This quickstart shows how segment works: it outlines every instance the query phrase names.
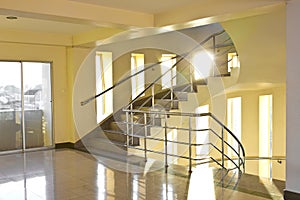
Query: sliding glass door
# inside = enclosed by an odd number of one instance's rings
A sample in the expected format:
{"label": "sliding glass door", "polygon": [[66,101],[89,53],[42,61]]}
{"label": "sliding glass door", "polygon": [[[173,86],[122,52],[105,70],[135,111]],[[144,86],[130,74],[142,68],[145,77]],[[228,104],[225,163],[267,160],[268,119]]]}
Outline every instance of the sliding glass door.
{"label": "sliding glass door", "polygon": [[22,132],[21,119],[19,114],[21,110],[21,62],[0,62],[0,151],[13,150],[22,149]]}
{"label": "sliding glass door", "polygon": [[32,148],[50,147],[53,145],[52,134],[52,125],[51,80],[51,63],[33,62],[0,62],[0,151],[19,150],[24,150]]}

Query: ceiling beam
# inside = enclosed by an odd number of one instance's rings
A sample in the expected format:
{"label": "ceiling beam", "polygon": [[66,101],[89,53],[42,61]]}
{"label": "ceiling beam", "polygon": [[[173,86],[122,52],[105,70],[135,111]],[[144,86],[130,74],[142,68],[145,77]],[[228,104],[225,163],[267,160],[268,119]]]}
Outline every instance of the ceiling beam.
{"label": "ceiling beam", "polygon": [[267,13],[281,6],[285,5],[285,0],[253,0],[249,1],[235,0],[228,1],[220,0],[210,0],[208,1],[199,1],[199,3],[186,5],[176,9],[171,10],[167,12],[156,14],[154,18],[154,23],[156,27],[166,27],[176,30],[184,28],[189,28],[219,22],[240,18],[252,16]]}
{"label": "ceiling beam", "polygon": [[0,14],[5,15],[15,15],[23,17],[33,18],[66,22],[86,24],[90,24],[98,26],[123,27],[152,27],[154,24],[154,16],[151,14],[125,10],[106,7],[98,5],[94,5],[77,2],[73,1],[63,0],[28,0],[24,1],[14,0],[1,0],[0,9]]}

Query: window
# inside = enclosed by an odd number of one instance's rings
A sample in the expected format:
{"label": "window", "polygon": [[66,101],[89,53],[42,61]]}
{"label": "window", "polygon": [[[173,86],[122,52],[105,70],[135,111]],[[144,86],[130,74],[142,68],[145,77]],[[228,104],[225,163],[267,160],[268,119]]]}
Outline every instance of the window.
{"label": "window", "polygon": [[163,89],[167,88],[171,88],[171,87],[176,85],[176,65],[171,71],[167,72],[167,71],[171,69],[176,63],[176,59],[174,58],[175,59],[171,59],[177,55],[174,54],[162,54],[161,62],[162,60],[161,67],[161,74],[168,73],[162,77],[162,87]]}
{"label": "window", "polygon": [[[97,52],[96,55],[96,94],[99,94],[113,85],[113,81],[112,76],[113,78],[112,69],[112,53],[110,52]],[[101,122],[106,117],[113,112],[113,95],[112,90],[110,90],[96,99],[96,107],[97,123]]]}
{"label": "window", "polygon": [[[236,97],[234,98],[229,98],[227,101],[227,125],[228,127],[239,140],[241,140],[241,116],[242,112],[241,107],[241,97]],[[238,144],[233,138],[233,137],[228,136],[228,140],[230,145],[238,152]],[[235,157],[236,155],[231,148],[228,148],[228,153],[229,157]],[[229,164],[231,164],[230,162],[229,160]]]}
{"label": "window", "polygon": [[[167,152],[170,154],[177,155],[178,153],[178,147],[177,143],[168,142],[167,148]],[[167,136],[169,141],[173,141],[177,142],[178,141],[177,136],[177,130],[175,129],[173,129],[169,131]],[[172,156],[168,156],[168,163],[171,163],[176,164],[177,162],[177,157]]]}
{"label": "window", "polygon": [[[197,131],[196,134],[196,143],[199,144],[208,144],[209,142],[209,132],[207,131]],[[196,129],[208,129],[209,127],[209,117],[205,116],[201,117],[197,117],[196,120]],[[199,146],[196,146],[196,154],[197,156],[206,155],[209,153],[209,146],[207,145],[203,145]],[[197,108],[196,109],[196,113],[199,114],[204,113],[208,113],[209,111],[209,105],[204,105]]]}
{"label": "window", "polygon": [[228,53],[228,72],[231,72],[231,69],[234,68],[240,67],[240,63],[237,52],[232,52],[234,53]]}
{"label": "window", "polygon": [[[262,157],[271,157],[272,155],[272,95],[261,95],[263,96],[259,96],[259,156]],[[268,178],[272,178],[272,172],[271,170],[272,166],[272,162],[269,161],[271,160],[260,160],[259,163],[259,176],[262,177]]]}
{"label": "window", "polygon": [[[136,75],[137,76],[132,77],[131,81],[132,87],[132,99],[133,99],[139,95],[140,93],[144,91],[145,87],[145,83],[144,72],[142,72]],[[131,53],[131,75],[135,74],[140,71],[143,71],[144,69],[144,54]]]}
{"label": "window", "polygon": [[192,63],[194,70],[194,79],[197,80],[201,79],[206,78],[213,75],[214,59],[214,55],[207,51],[199,51],[201,52],[196,52],[192,57]]}

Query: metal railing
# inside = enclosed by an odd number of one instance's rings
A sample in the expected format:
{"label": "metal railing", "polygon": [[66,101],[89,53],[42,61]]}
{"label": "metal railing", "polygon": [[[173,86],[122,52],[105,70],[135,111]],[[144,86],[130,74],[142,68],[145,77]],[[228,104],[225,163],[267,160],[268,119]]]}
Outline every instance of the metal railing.
{"label": "metal railing", "polygon": [[[197,49],[207,43],[208,41],[213,40],[213,47],[212,45],[213,52],[215,52],[218,46],[216,42],[216,37],[222,34],[227,33],[223,30],[221,31],[213,34],[208,37],[198,44],[193,48],[189,51],[180,55],[176,55],[170,59],[179,59],[171,68],[159,77],[152,82],[154,84],[170,71],[177,65],[182,61],[189,55]],[[148,69],[153,69],[153,67],[159,66],[164,62],[169,61],[167,60],[163,61],[160,61],[152,64],[122,79],[115,83],[114,85],[95,95],[90,97],[83,101],[81,101],[81,106],[83,106],[87,104],[93,100],[97,98],[120,85],[143,72],[150,70]],[[152,88],[152,84],[149,85],[149,86],[145,88],[142,92],[133,99],[132,102],[142,96],[151,86]],[[227,40],[222,41],[226,43]]]}
{"label": "metal railing", "polygon": [[[214,54],[216,50],[216,37],[224,33],[227,33],[223,30],[219,32],[211,35],[198,44],[188,52],[179,56],[176,56],[171,59],[174,59],[179,58],[168,70],[159,76],[154,80],[138,95],[133,99],[129,103],[127,107],[128,109],[128,106],[132,108],[133,103],[143,95],[147,92],[145,91],[151,90],[152,103],[154,103],[155,85],[156,84],[167,74],[171,72],[172,72],[172,70],[188,56],[200,47],[201,47],[207,43],[208,41],[213,40],[213,45],[212,47]],[[170,86],[171,93],[171,100],[173,100],[172,96],[173,96],[173,81],[174,76],[172,76],[171,81],[171,88]],[[193,80],[190,76],[190,84],[193,84]],[[159,62],[160,64],[163,62]],[[177,76],[177,75],[178,74],[174,75]],[[142,69],[141,72],[143,71]]]}
{"label": "metal railing", "polygon": [[[215,163],[225,169],[230,170],[237,169],[241,172],[245,172],[245,151],[240,141],[232,132],[211,113],[203,113],[199,114],[193,113],[173,112],[165,111],[146,111],[131,109],[124,109],[128,120],[130,115],[139,114],[143,115],[144,122],[138,124],[130,122],[127,123],[127,129],[126,134],[128,138],[133,137],[137,137],[144,140],[143,148],[141,147],[132,146],[128,142],[126,146],[130,148],[143,151],[144,153],[145,160],[147,160],[147,153],[151,152],[152,153],[161,154],[165,156],[165,167],[168,168],[168,157],[170,156],[189,160],[188,161],[189,171],[192,171],[193,162],[201,161],[200,164],[209,163]],[[211,156],[198,158],[195,151],[195,147],[203,146],[207,146],[207,145],[221,155],[216,157]],[[211,124],[215,123],[219,127],[210,127],[199,129],[195,128],[193,121],[194,120],[201,117],[208,117],[212,120]],[[188,126],[187,127],[169,126],[167,118],[172,117],[172,116],[186,118]],[[198,143],[196,140],[197,135],[201,133],[206,132],[215,137],[218,141],[205,143]],[[184,134],[188,136],[188,141],[176,141],[168,137],[169,130],[176,130],[182,132],[179,134]],[[185,145],[187,149],[187,153],[183,151],[181,155],[168,152],[168,144],[176,144]],[[155,141],[162,142],[164,147],[163,151],[156,149],[149,149],[147,145],[148,141]],[[153,127],[162,128],[160,137],[151,136],[148,132],[149,131],[148,127],[153,128]],[[160,116],[163,121],[162,125],[156,125],[147,120],[155,115]],[[133,132],[133,126],[140,126],[143,134],[138,133],[139,131]],[[224,139],[230,137],[234,138],[235,144],[231,144]],[[232,157],[227,155],[226,151],[232,153]]]}
{"label": "metal railing", "polygon": [[[139,94],[126,105],[123,110],[126,114],[126,129],[123,134],[127,137],[125,147],[143,151],[145,159],[146,161],[149,152],[164,155],[165,161],[165,166],[168,167],[168,157],[172,156],[173,157],[187,159],[189,163],[189,171],[192,172],[192,162],[211,163],[215,163],[225,169],[237,169],[241,172],[245,172],[245,152],[243,147],[238,138],[220,121],[211,113],[206,113],[198,114],[194,113],[170,112],[163,109],[161,110],[154,108],[157,94],[154,87],[165,75],[169,73],[181,62],[201,46],[212,40],[213,44],[212,48],[215,55],[217,46],[216,41],[216,37],[226,32],[222,31],[208,37],[187,53],[175,56],[170,59],[176,59],[176,62],[164,73],[159,76],[154,80]],[[84,105],[127,81],[141,73],[160,65],[164,62],[160,61],[145,68],[119,81],[111,87],[96,95],[91,97],[86,100],[81,102],[81,105]],[[195,153],[195,149],[200,146],[209,146],[214,153],[219,153],[219,156],[198,157]],[[203,129],[196,129],[194,120],[201,117],[209,117],[214,125]],[[183,154],[175,154],[168,152],[168,144],[176,144],[186,146],[187,150],[187,155]],[[173,85],[173,80],[179,73],[173,74],[171,72],[171,86],[167,92],[161,99],[167,99],[166,97],[170,95],[171,108],[175,100],[178,100],[174,98],[174,88],[180,85]],[[188,126],[186,127],[170,126],[168,120],[171,116],[184,118],[187,122]],[[178,141],[168,138],[168,130],[176,130],[187,136],[187,141]],[[194,138],[203,133],[204,131],[208,132],[210,136],[216,138],[216,142],[198,143]],[[147,144],[151,141],[157,141],[162,143],[164,147],[163,151],[148,148]],[[158,138],[151,136],[150,132],[153,127],[163,128],[163,137]],[[194,81],[192,77],[192,71],[190,71],[189,82],[181,89],[184,91],[190,87],[190,91],[193,91],[193,87]],[[145,98],[140,106],[137,109],[134,105],[147,91],[151,91],[151,95]],[[134,137],[142,139],[144,143],[143,148],[130,143]],[[141,109],[150,101],[152,108],[145,110]],[[139,115],[144,116],[135,121],[133,120],[135,115]],[[234,145],[225,139],[231,137],[235,144]],[[162,124],[156,124],[154,119],[159,119]],[[188,69],[193,70],[190,66]],[[231,151],[230,155],[226,154]],[[134,127],[141,127],[137,129]]]}
{"label": "metal railing", "polygon": [[[184,55],[164,73],[159,76],[150,84],[126,106],[125,106],[123,110],[126,114],[126,123],[127,147],[144,151],[145,161],[147,158],[147,153],[150,152],[165,155],[165,166],[168,167],[168,157],[171,156],[179,158],[188,159],[189,161],[189,170],[191,173],[192,167],[192,161],[201,161],[205,160],[206,163],[214,162],[215,163],[223,168],[229,169],[237,169],[241,172],[245,171],[245,152],[243,147],[238,138],[222,123],[215,116],[210,113],[198,114],[194,113],[172,112],[164,110],[156,110],[155,105],[156,96],[155,89],[155,85],[168,73],[172,72],[176,65],[186,58],[191,53],[199,47],[197,46],[188,53]],[[192,149],[194,147],[207,145],[221,154],[220,158],[209,157],[204,159],[193,156]],[[221,128],[219,132],[213,128],[199,129],[192,125],[192,119],[205,116],[210,117]],[[211,142],[204,144],[193,142],[192,137],[193,133],[201,134],[202,131],[207,131],[216,137],[220,144]],[[187,132],[188,141],[186,142],[170,140],[168,137],[168,130],[177,130]],[[167,125],[167,117],[174,116],[185,118],[188,122],[188,127],[177,127],[179,126],[172,127]],[[175,144],[186,145],[188,149],[188,155],[184,155],[172,154],[168,152],[168,144]],[[175,100],[174,97],[174,90],[173,79],[177,77],[177,72],[174,77],[172,73],[170,81],[171,86],[164,96],[158,99],[165,99],[169,94],[170,98],[171,108]],[[160,127],[164,129],[163,138],[155,138],[150,136],[148,127]],[[148,149],[147,144],[149,140],[153,140],[161,142],[165,145],[163,151]],[[144,140],[144,148],[133,146],[130,145],[130,138],[134,137],[138,137]],[[216,37],[224,32],[224,30],[209,37],[199,44],[203,45],[210,40],[213,39],[213,52],[216,53]],[[145,101],[141,105],[137,107],[134,104],[149,90],[151,90],[151,95],[143,100]],[[165,122],[161,125],[157,126],[153,123],[155,115],[160,117]],[[143,115],[144,122],[133,122],[133,116],[137,114]],[[181,89],[184,90],[191,86],[190,91],[193,91],[193,78],[190,78],[189,83]],[[234,147],[224,139],[229,137],[231,137],[236,143],[235,147]],[[139,126],[144,130],[142,135],[137,133],[137,129],[133,130],[135,126]],[[147,110],[141,109],[151,100],[151,107]],[[232,152],[230,157],[225,151]],[[233,167],[228,167],[230,164],[224,164],[230,162]],[[226,53],[231,50],[226,50],[225,53]]]}

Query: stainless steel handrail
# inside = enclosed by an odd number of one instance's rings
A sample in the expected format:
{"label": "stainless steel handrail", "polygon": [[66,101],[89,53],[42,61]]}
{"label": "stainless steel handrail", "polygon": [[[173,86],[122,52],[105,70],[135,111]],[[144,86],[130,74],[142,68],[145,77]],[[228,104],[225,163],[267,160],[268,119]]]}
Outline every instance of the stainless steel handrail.
{"label": "stainless steel handrail", "polygon": [[158,66],[164,62],[180,57],[180,55],[177,55],[168,60],[162,61],[160,61],[156,63],[149,65],[151,66],[146,67],[143,69],[137,72],[122,79],[116,83],[112,86],[103,91],[98,94],[87,99],[81,102],[81,106],[87,105],[86,104],[102,95],[118,86],[125,82],[133,77],[134,77],[143,72],[147,71],[152,68]]}
{"label": "stainless steel handrail", "polygon": [[129,107],[140,97],[148,90],[154,86],[159,80],[174,69],[176,65],[177,65],[182,61],[189,55],[201,46],[203,45],[211,39],[216,37],[217,36],[222,34],[225,33],[225,30],[222,30],[222,31],[215,33],[211,35],[198,44],[193,48],[189,51],[188,52],[181,55],[179,60],[174,63],[166,72],[162,74],[158,77],[145,88],[142,92],[129,102],[127,106],[124,106],[128,108]]}
{"label": "stainless steel handrail", "polygon": [[[215,144],[210,143],[214,148],[215,149],[222,154],[222,162],[221,167],[225,168],[224,164],[225,160],[228,160],[232,162],[235,167],[241,171],[241,167],[242,167],[244,172],[245,170],[245,151],[241,143],[235,135],[221,122],[211,113],[203,113],[199,114],[195,113],[175,112],[163,111],[165,112],[154,111],[150,111],[152,110],[145,111],[130,109],[124,109],[123,111],[127,113],[143,113],[144,115],[148,115],[159,114],[162,116],[182,116],[189,117],[189,119],[192,117],[202,117],[206,116],[210,117],[222,127],[222,130],[224,130],[234,138],[238,145],[238,150],[237,150],[233,147],[228,142],[224,140],[224,135],[220,136],[220,135],[210,128],[206,129],[194,129],[190,127],[189,128],[185,128],[171,127],[166,125],[156,126],[156,127],[160,127],[163,129],[174,129],[187,131],[191,132],[198,131],[210,130],[213,133],[220,139],[222,140],[222,149],[220,149],[214,145]],[[224,152],[224,147],[223,143],[224,144],[228,147],[235,153],[238,158],[238,164]],[[136,136],[140,138],[161,141],[163,142],[176,143],[178,143],[173,141],[166,139],[160,139],[160,140],[145,136],[146,137],[140,136]],[[183,142],[179,142],[179,143],[184,144],[191,146],[202,145],[200,144]],[[139,124],[140,126],[153,127],[154,127],[154,126],[144,123],[146,124]],[[191,160],[196,160],[194,159],[189,156],[190,161]],[[186,156],[182,157],[178,155],[177,156],[177,157],[186,158]],[[142,149],[146,152],[149,151],[146,149]],[[189,165],[191,172],[191,162]],[[219,164],[221,163],[216,163]]]}
{"label": "stainless steel handrail", "polygon": [[[114,84],[114,85],[108,88],[100,93],[89,98],[83,101],[81,101],[81,106],[83,106],[87,104],[91,101],[95,99],[109,91],[120,85],[133,77],[154,67],[159,65],[167,60],[163,61],[160,61],[149,66],[133,74],[128,76]],[[215,33],[208,37],[198,44],[188,52],[181,55],[177,55],[171,58],[172,59],[180,58],[179,61],[176,62],[164,75],[168,73],[171,70],[188,55],[196,49],[203,45],[204,44],[212,38],[218,35],[225,33],[225,32],[223,29],[222,31]],[[131,101],[132,102],[141,96],[144,92],[150,88],[151,88],[152,84],[150,84],[151,86],[146,88],[146,89],[139,94],[136,98]],[[154,81],[153,85],[160,79],[159,77],[158,79]],[[161,78],[163,76],[162,74]]]}

